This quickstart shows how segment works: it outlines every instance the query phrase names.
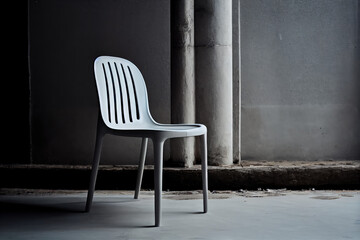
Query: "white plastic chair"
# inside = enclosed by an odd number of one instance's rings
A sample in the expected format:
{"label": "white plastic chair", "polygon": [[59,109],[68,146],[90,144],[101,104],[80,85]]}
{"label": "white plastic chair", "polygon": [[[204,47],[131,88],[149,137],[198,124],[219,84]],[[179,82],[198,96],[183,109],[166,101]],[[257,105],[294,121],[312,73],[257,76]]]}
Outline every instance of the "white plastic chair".
{"label": "white plastic chair", "polygon": [[107,134],[132,137],[141,137],[142,141],[137,180],[134,199],[137,199],[140,191],[144,167],[147,145],[149,137],[153,141],[154,149],[154,177],[155,199],[155,226],[160,226],[161,222],[162,175],[163,167],[163,146],[165,141],[170,138],[174,138],[196,136],[201,136],[203,201],[203,212],[207,213],[207,191],[208,187],[207,182],[207,128],[201,124],[160,124],[154,121],[149,110],[146,86],[142,75],[138,68],[131,62],[122,58],[106,56],[99,56],[94,63],[94,69],[100,107],[97,130],[95,149],[90,182],[85,211],[90,211],[94,192],[98,168],[100,159],[103,137]]}

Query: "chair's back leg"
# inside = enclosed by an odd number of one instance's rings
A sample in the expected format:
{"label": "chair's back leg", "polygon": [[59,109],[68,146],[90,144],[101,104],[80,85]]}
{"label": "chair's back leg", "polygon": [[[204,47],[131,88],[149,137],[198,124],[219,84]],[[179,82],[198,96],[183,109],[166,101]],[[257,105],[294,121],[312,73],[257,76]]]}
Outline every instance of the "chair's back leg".
{"label": "chair's back leg", "polygon": [[92,167],[90,181],[87,198],[86,207],[84,211],[89,212],[91,207],[94,193],[97,175],[101,152],[103,140],[104,135],[98,123],[98,125],[96,139],[95,149]]}
{"label": "chair's back leg", "polygon": [[208,159],[207,158],[207,133],[205,133],[205,134],[201,136],[201,142],[202,160],[201,164],[202,166],[202,176],[203,194],[203,204],[204,212],[205,214],[208,210],[208,182],[207,163]]}
{"label": "chair's back leg", "polygon": [[138,199],[139,194],[141,187],[143,175],[144,168],[146,155],[148,140],[148,138],[143,138],[142,140],[140,157],[139,162],[137,178],[136,187],[134,197],[136,199]]}
{"label": "chair's back leg", "polygon": [[155,200],[155,227],[159,227],[161,224],[161,218],[162,212],[161,208],[162,194],[162,183],[163,163],[163,149],[164,141],[155,141],[157,140],[153,141],[154,149],[154,180]]}

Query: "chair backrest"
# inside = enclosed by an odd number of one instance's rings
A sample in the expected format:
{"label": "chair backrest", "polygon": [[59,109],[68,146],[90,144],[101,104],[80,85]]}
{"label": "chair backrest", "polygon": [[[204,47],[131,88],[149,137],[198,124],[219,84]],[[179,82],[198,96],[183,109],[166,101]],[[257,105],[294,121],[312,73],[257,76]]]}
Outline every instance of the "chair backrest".
{"label": "chair backrest", "polygon": [[106,56],[99,56],[94,63],[94,70],[99,99],[100,109],[103,121],[109,128],[116,129],[141,129],[153,121],[149,111],[147,92],[144,79],[139,69],[132,63],[128,60],[116,57]]}

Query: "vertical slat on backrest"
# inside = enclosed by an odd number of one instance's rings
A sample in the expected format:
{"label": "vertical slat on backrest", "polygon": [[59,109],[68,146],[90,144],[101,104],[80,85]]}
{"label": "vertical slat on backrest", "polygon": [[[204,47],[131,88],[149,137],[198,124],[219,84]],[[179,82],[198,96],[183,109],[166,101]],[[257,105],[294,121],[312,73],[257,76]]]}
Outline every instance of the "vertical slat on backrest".
{"label": "vertical slat on backrest", "polygon": [[128,112],[125,112],[125,115],[128,115],[130,122],[132,122],[134,121],[133,116],[134,106],[133,101],[133,94],[131,90],[132,85],[131,84],[130,76],[128,72],[127,70],[126,72],[126,65],[125,67],[122,63],[121,66],[123,73],[126,92],[127,97],[125,101],[126,101],[128,108]]}
{"label": "vertical slat on backrest", "polygon": [[124,120],[127,124],[131,122],[129,116],[128,111],[129,113],[128,95],[126,88],[126,84],[122,65],[119,61],[116,65],[118,70],[120,82],[120,84],[122,91],[122,100],[123,106],[122,113],[124,116]]}
{"label": "vertical slat on backrest", "polygon": [[127,68],[129,72],[131,80],[132,85],[132,89],[135,102],[133,103],[135,103],[136,119],[140,120],[138,119],[140,119],[139,104],[138,101],[137,90],[133,74],[132,75],[132,71],[130,67],[131,66],[127,66]]}
{"label": "vertical slat on backrest", "polygon": [[103,79],[102,77],[103,83],[98,83],[106,87],[102,87],[99,89],[103,91],[101,92],[102,100],[102,111],[104,112],[104,116],[103,117],[107,119],[110,123],[111,119],[110,112],[109,93],[109,88],[107,79],[107,75],[105,67],[105,66],[102,62],[102,69]]}
{"label": "vertical slat on backrest", "polygon": [[115,123],[115,114],[114,107],[115,109],[114,95],[113,86],[112,82],[110,69],[107,63],[103,63],[102,65],[104,72],[104,79],[106,83],[107,97],[108,109],[107,107],[108,113],[108,119],[110,123]]}
{"label": "vertical slat on backrest", "polygon": [[112,114],[113,114],[115,119],[115,123],[118,124],[118,109],[117,103],[119,102],[118,97],[119,93],[118,88],[116,85],[116,80],[115,82],[114,75],[115,69],[113,69],[113,67],[110,62],[107,62],[109,69],[111,80],[112,88],[113,89],[109,90],[113,92],[114,105],[112,109],[111,107]]}
{"label": "vertical slat on backrest", "polygon": [[124,93],[123,92],[123,88],[121,82],[119,70],[118,64],[115,62],[112,63],[115,70],[115,72],[114,77],[115,75],[116,88],[118,92],[117,98],[118,100],[118,111],[119,123],[125,123],[124,110],[124,102],[123,97]]}

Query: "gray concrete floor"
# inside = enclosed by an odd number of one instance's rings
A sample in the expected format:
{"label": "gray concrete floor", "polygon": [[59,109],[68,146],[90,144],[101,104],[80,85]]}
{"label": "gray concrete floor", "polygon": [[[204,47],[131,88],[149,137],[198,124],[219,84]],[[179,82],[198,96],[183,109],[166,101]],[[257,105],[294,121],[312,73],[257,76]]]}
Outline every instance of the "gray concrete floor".
{"label": "gray concrete floor", "polygon": [[163,226],[159,228],[151,227],[154,223],[153,200],[153,192],[145,190],[137,201],[132,198],[132,192],[114,191],[96,191],[93,206],[91,213],[83,213],[86,195],[85,191],[58,191],[54,192],[44,191],[0,191],[0,239],[118,239],[215,239],[219,240],[238,239],[360,239],[360,191],[294,191],[278,190],[230,192],[216,192],[210,194],[209,211],[206,215],[201,213],[202,207],[201,194],[197,192],[164,192],[163,201]]}

